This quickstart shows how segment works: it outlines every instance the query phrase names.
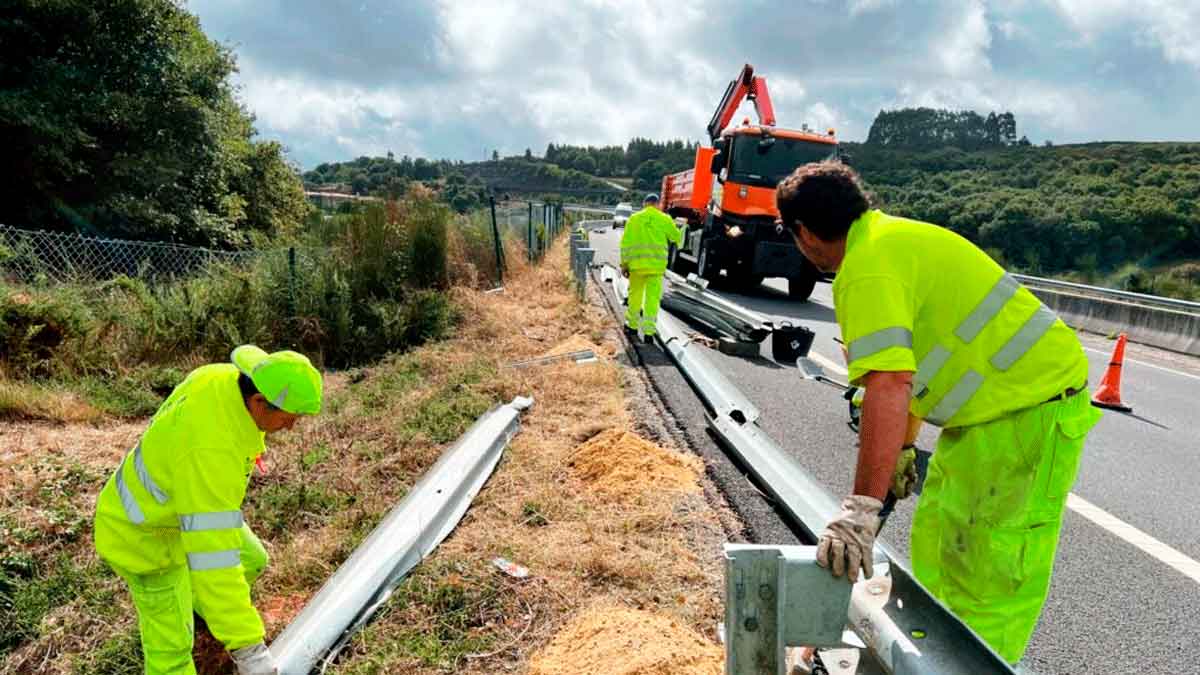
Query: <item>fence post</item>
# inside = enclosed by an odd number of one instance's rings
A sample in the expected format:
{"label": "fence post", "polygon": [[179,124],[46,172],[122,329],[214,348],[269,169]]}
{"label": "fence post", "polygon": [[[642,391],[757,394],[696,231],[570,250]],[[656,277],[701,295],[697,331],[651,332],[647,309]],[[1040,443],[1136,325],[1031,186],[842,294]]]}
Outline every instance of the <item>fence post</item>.
{"label": "fence post", "polygon": [[491,222],[493,231],[498,280],[498,285],[503,285],[504,260],[503,255],[503,249],[496,217],[494,196],[489,196]]}
{"label": "fence post", "polygon": [[296,251],[294,246],[288,248],[289,286],[288,304],[290,329],[289,332],[289,341],[292,347],[296,347],[295,336],[297,332],[295,330],[297,313],[295,287],[296,275]]}

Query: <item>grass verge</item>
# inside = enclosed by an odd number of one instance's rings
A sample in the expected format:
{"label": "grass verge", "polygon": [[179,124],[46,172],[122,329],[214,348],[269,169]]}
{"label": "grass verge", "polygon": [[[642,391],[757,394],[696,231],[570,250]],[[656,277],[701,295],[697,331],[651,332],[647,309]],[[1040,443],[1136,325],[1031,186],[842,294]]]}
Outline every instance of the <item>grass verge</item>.
{"label": "grass verge", "polygon": [[[452,536],[404,581],[379,617],[353,640],[331,671],[345,673],[482,673],[522,669],[571,619],[599,605],[629,607],[664,616],[711,641],[720,613],[719,543],[726,538],[715,511],[698,490],[657,489],[653,481],[638,489],[601,489],[594,476],[627,475],[631,472],[585,472],[576,467],[579,446],[604,430],[628,431],[639,426],[626,399],[629,372],[609,357],[592,364],[513,369],[507,363],[544,354],[569,340],[593,342],[599,354],[618,351],[610,318],[599,307],[577,301],[568,283],[562,242],[540,267],[530,268],[513,259],[503,294],[456,288],[451,294],[463,318],[454,337],[327,378],[326,413],[267,443],[267,474],[253,477],[244,510],[248,522],[265,542],[272,560],[253,597],[273,638],[447,447],[487,408],[521,394],[537,400],[498,468]],[[63,426],[48,437],[45,424],[0,433],[0,440],[16,449],[0,456],[0,520],[13,560],[8,585],[0,589],[0,614],[21,636],[0,646],[0,672],[126,672],[139,662],[134,614],[121,583],[93,558],[89,528],[93,499],[106,477],[140,432],[142,423],[117,425]],[[491,564],[501,556],[530,568],[528,579],[511,579]],[[87,589],[67,599],[60,592],[67,587]]]}

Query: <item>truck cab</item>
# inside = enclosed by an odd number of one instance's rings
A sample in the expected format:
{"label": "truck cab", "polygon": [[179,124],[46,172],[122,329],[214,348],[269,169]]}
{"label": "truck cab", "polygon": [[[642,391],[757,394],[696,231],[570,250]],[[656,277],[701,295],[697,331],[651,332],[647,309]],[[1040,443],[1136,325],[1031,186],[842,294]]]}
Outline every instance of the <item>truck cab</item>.
{"label": "truck cab", "polygon": [[[832,133],[820,134],[806,128],[798,131],[746,125],[726,130],[711,148],[698,149],[695,169],[663,179],[667,211],[688,221],[683,244],[673,260],[673,268],[682,273],[693,271],[712,282],[747,288],[755,287],[768,277],[788,278],[789,296],[806,300],[821,274],[803,256],[778,220],[779,216],[775,203],[775,185],[800,165],[837,158],[837,143]],[[688,200],[681,199],[684,186],[688,187]]]}

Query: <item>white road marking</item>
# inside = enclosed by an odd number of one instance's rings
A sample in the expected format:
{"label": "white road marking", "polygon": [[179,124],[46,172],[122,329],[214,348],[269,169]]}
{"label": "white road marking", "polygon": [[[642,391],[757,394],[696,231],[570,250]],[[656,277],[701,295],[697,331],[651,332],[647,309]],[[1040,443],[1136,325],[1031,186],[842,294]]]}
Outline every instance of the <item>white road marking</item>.
{"label": "white road marking", "polygon": [[[1197,380],[1200,380],[1200,376],[1138,360],[1126,357],[1125,361],[1169,373]],[[1101,350],[1086,346],[1083,346],[1085,350],[1111,357],[1111,351]]]}
{"label": "white road marking", "polygon": [[837,362],[822,355],[814,351],[810,351],[809,357],[814,361],[818,363],[828,370],[844,376],[849,374],[846,368]]}
{"label": "white road marking", "polygon": [[1200,584],[1200,563],[1174,548],[1112,515],[1100,508],[1072,492],[1067,498],[1067,507],[1116,536],[1138,548],[1152,557],[1162,562],[1196,582]]}

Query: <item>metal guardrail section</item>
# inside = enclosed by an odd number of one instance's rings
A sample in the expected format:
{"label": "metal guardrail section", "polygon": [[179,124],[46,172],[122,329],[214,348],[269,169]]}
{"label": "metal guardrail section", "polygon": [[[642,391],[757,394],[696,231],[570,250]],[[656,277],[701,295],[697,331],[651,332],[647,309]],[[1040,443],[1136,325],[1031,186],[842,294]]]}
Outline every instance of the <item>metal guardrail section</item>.
{"label": "metal guardrail section", "polygon": [[533,404],[532,399],[518,398],[508,404],[495,407],[474,423],[442,456],[331,577],[271,645],[281,675],[304,675],[331,662],[352,635],[370,620],[407,573],[434,550],[455,527],[496,466],[506,446],[519,429],[519,413]]}
{"label": "metal guardrail section", "polygon": [[656,322],[658,337],[665,349],[708,406],[719,417],[745,422],[753,422],[759,418],[760,412],[712,363],[703,353],[695,348],[678,320],[666,313],[659,313]]}
{"label": "metal guardrail section", "polygon": [[[875,551],[876,577],[858,582],[852,596],[848,618],[851,626],[871,651],[875,658],[888,672],[900,674],[915,673],[959,674],[1012,673],[1011,667],[942,604],[919,585],[894,549],[877,539]],[[756,424],[742,424],[718,417],[710,419],[710,424],[716,434],[777,503],[777,507],[815,544],[820,530],[838,514],[839,506],[833,495],[815,480],[799,462],[785,452]]]}
{"label": "metal guardrail section", "polygon": [[1031,288],[1041,288],[1066,291],[1082,295],[1166,309],[1189,314],[1200,314],[1200,302],[1195,302],[1082,284],[1019,274],[1010,275]]}
{"label": "metal guardrail section", "polygon": [[665,273],[666,278],[672,283],[671,291],[703,303],[751,327],[768,332],[774,327],[775,321],[766,315],[739,305],[713,293],[707,291],[707,282],[698,279],[693,273],[685,277],[669,270]]}

